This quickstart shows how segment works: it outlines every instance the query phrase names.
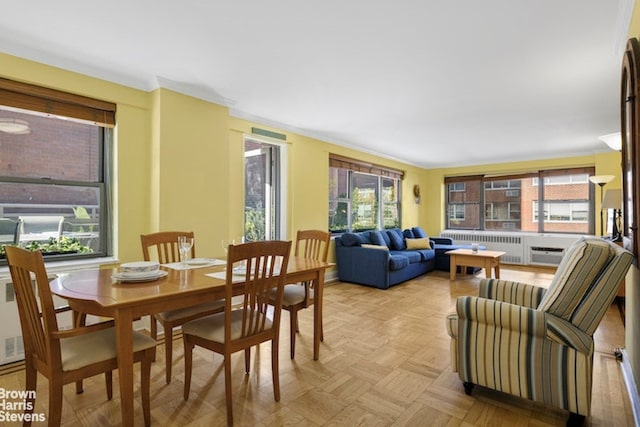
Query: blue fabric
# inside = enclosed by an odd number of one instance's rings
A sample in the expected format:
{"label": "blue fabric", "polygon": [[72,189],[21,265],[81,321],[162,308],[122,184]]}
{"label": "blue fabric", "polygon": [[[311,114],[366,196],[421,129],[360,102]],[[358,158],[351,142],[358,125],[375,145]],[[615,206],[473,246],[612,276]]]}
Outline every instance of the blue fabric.
{"label": "blue fabric", "polygon": [[406,246],[402,232],[398,229],[391,229],[386,231],[389,238],[390,242],[389,248],[393,250],[405,250]]}
{"label": "blue fabric", "polygon": [[388,245],[384,238],[383,239],[382,233],[376,230],[374,231],[369,232],[369,237],[371,241],[371,244],[379,245],[388,247]]}
{"label": "blue fabric", "polygon": [[409,264],[409,260],[406,256],[402,255],[390,255],[389,266],[390,271],[394,271],[402,269],[408,266]]}
{"label": "blue fabric", "polygon": [[392,255],[399,255],[404,256],[408,259],[410,264],[415,263],[421,262],[422,261],[422,257],[420,253],[416,251],[412,250],[397,251],[393,250],[391,252]]}
{"label": "blue fabric", "polygon": [[435,257],[436,259],[436,254],[435,250],[431,249],[417,249],[419,250],[414,250],[411,252],[416,252],[420,254],[421,256],[421,260],[424,261],[429,261],[433,260],[434,264],[436,262]]}
{"label": "blue fabric", "polygon": [[415,238],[423,238],[427,237],[427,235],[421,227],[414,227],[410,230],[413,232]]}
{"label": "blue fabric", "polygon": [[343,245],[347,247],[357,246],[361,246],[362,243],[364,243],[362,238],[360,234],[352,233],[344,233],[341,238],[342,242]]}
{"label": "blue fabric", "polygon": [[403,230],[403,236],[410,239],[415,238],[415,236],[412,230],[410,229],[407,229]]}
{"label": "blue fabric", "polygon": [[390,248],[391,250],[391,242],[387,232],[385,231],[381,231],[380,234],[383,239],[385,242],[386,246]]}

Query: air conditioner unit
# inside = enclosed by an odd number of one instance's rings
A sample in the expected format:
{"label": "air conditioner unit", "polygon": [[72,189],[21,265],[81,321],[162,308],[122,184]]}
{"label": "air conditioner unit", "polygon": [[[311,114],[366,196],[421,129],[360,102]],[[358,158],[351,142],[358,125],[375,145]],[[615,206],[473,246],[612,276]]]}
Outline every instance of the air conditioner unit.
{"label": "air conditioner unit", "polygon": [[529,263],[539,265],[557,266],[559,265],[564,253],[564,248],[553,247],[531,246],[530,249],[530,258]]}

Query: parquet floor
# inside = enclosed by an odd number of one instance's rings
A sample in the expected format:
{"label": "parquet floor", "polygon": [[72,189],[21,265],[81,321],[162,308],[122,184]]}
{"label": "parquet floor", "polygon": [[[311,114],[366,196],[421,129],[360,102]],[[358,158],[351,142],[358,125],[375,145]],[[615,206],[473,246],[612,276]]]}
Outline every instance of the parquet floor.
{"label": "parquet floor", "polygon": [[[289,360],[288,313],[284,312],[281,330],[280,363],[281,402],[274,402],[271,379],[269,343],[252,352],[252,372],[245,377],[242,352],[233,357],[234,419],[239,426],[531,426],[564,426],[568,413],[479,387],[475,388],[472,396],[466,396],[458,376],[450,371],[449,344],[444,318],[452,309],[457,295],[477,295],[477,285],[484,272],[474,276],[459,276],[455,282],[449,282],[448,272],[434,272],[384,291],[352,284],[338,283],[325,287],[325,337],[319,361],[312,361],[312,309],[300,312],[301,333],[298,337],[295,360]],[[151,408],[153,426],[222,426],[226,425],[225,410],[224,377],[221,357],[199,349],[194,354],[194,370],[189,400],[183,400],[183,362],[181,341],[179,337],[174,346],[173,380],[168,386],[164,380],[163,348],[159,347],[157,361],[152,367]],[[613,305],[596,333],[592,416],[585,421],[587,426],[633,426],[633,418],[619,366],[612,353],[613,348],[624,346],[624,328],[618,308]],[[102,376],[85,381],[85,393],[76,396],[73,384],[64,388],[63,425],[92,427],[118,425],[120,420],[119,394],[117,388],[117,373],[114,373],[114,399],[107,402]],[[552,277],[553,271],[502,266],[502,278],[547,286]],[[24,371],[0,375],[0,387],[6,390],[23,390]],[[47,380],[40,377],[37,393],[36,412],[47,413]],[[141,412],[138,393],[139,381],[136,377],[136,411]],[[136,425],[143,425],[141,413],[136,419]]]}

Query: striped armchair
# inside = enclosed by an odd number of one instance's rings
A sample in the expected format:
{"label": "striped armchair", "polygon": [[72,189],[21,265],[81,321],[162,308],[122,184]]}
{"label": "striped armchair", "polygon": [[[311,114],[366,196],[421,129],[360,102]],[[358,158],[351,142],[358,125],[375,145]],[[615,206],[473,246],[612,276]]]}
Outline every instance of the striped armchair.
{"label": "striped armchair", "polygon": [[594,347],[593,334],[602,318],[615,297],[619,286],[632,262],[631,253],[611,243],[595,238],[581,238],[568,249],[548,289],[520,283],[496,279],[483,279],[480,284],[478,297],[465,296],[456,298],[456,312],[447,316],[448,333],[451,337],[451,366],[463,382],[466,394],[470,394],[475,384],[567,410],[571,413],[570,419],[579,421],[590,414]]}

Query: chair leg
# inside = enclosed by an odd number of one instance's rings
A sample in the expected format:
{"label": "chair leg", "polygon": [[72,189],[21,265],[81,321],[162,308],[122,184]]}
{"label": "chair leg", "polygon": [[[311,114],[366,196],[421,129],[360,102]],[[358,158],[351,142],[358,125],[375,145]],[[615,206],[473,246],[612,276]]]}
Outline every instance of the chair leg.
{"label": "chair leg", "polygon": [[[157,322],[153,314],[149,316],[150,320],[150,336],[155,340],[157,340]],[[155,354],[154,356],[154,363],[155,361]]]}
{"label": "chair leg", "polygon": [[112,371],[109,371],[105,372],[105,383],[107,394],[107,400],[111,400],[113,396],[113,386],[112,375]]}
{"label": "chair leg", "polygon": [[470,395],[471,395],[474,385],[473,383],[469,382],[463,382],[463,386],[465,391],[465,394]]}
{"label": "chair leg", "polygon": [[289,314],[290,316],[290,358],[294,360],[295,354],[295,341],[297,329],[298,329],[297,312],[296,310],[290,310]]}
{"label": "chair leg", "polygon": [[49,381],[49,403],[48,426],[60,426],[61,422],[62,411],[63,393],[63,389],[62,384],[60,379],[50,378]]}
{"label": "chair leg", "polygon": [[141,392],[144,420],[147,427],[151,425],[150,408],[150,378],[151,364],[155,356],[155,347],[146,351],[141,362]]}
{"label": "chair leg", "polygon": [[172,369],[172,346],[173,342],[172,333],[172,327],[169,325],[164,325],[164,331],[165,353],[165,370],[166,382],[168,385],[171,381]]}
{"label": "chair leg", "polygon": [[76,384],[76,394],[80,394],[83,393],[83,381],[81,380],[77,381],[76,380],[75,386]]}
{"label": "chair leg", "polygon": [[567,421],[566,426],[569,427],[579,427],[584,425],[585,417],[585,416],[575,413],[571,412]]}
{"label": "chair leg", "polygon": [[250,371],[250,364],[251,352],[250,347],[248,348],[246,348],[244,352],[245,358],[245,373],[247,373],[247,375]]}
{"label": "chair leg", "polygon": [[280,401],[280,396],[279,373],[279,361],[278,348],[279,344],[278,339],[273,339],[271,343],[272,347],[272,380],[274,391],[274,398],[276,402]]}
{"label": "chair leg", "polygon": [[225,389],[226,401],[227,423],[228,426],[233,426],[233,413],[232,390],[232,386],[231,373],[232,375],[231,366],[231,354],[227,352],[224,356],[225,378]]}
{"label": "chair leg", "polygon": [[[24,410],[25,414],[32,414],[35,404],[35,397],[37,385],[37,378],[38,374],[36,370],[27,361],[25,369],[26,378],[25,381],[25,387],[26,391],[30,392],[26,400],[26,406]],[[25,425],[30,425],[30,421],[28,424],[25,421]],[[24,418],[30,420],[31,416],[27,417],[29,418]]]}
{"label": "chair leg", "polygon": [[184,400],[187,400],[189,395],[192,371],[192,351],[194,346],[189,340],[187,335],[183,335],[184,351],[184,376],[185,374],[184,383],[184,390],[183,394]]}

